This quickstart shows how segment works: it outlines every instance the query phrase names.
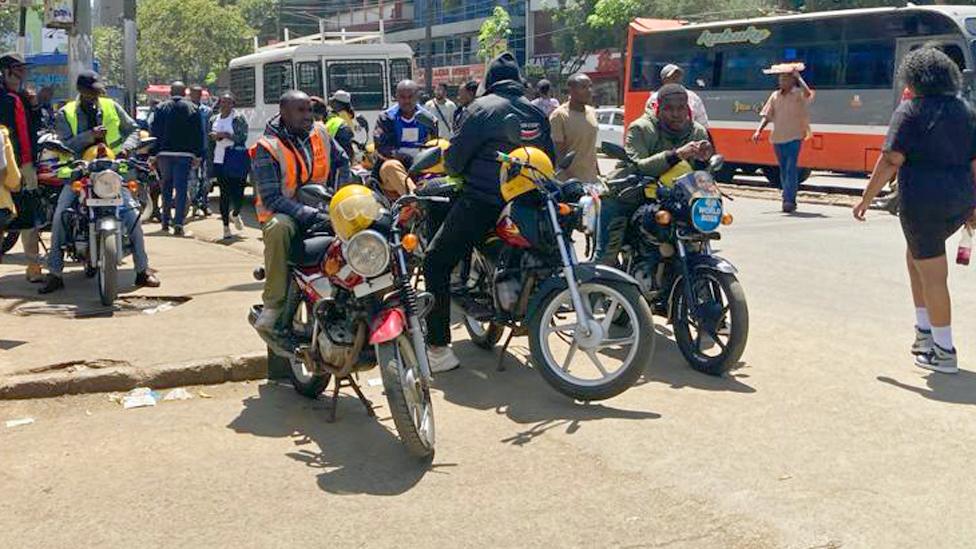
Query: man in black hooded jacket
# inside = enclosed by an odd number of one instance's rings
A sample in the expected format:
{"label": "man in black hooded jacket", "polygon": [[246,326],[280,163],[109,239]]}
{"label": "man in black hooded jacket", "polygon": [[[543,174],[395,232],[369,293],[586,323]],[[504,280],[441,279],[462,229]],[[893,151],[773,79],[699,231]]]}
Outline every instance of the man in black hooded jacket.
{"label": "man in black hooded jacket", "polygon": [[[554,146],[551,139],[549,121],[541,110],[531,104],[524,96],[524,88],[517,62],[511,53],[503,53],[489,63],[484,85],[484,94],[469,105],[460,119],[458,128],[446,153],[445,164],[450,173],[462,176],[464,182],[461,195],[453,205],[442,226],[433,240],[425,264],[426,289],[435,295],[435,305],[427,319],[430,364],[433,372],[443,372],[457,367],[460,363],[450,347],[450,273],[495,224],[504,204],[500,191],[499,173],[500,165],[496,159],[496,151],[509,152],[523,144],[538,147],[554,159]],[[509,114],[516,114],[521,124],[522,143],[512,142],[506,137],[504,119]]]}

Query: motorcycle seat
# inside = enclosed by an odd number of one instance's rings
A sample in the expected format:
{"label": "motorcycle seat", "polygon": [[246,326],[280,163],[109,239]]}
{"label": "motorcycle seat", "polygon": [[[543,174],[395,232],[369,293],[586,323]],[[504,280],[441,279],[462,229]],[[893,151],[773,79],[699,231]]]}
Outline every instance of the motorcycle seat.
{"label": "motorcycle seat", "polygon": [[313,236],[302,241],[301,248],[297,254],[295,259],[300,267],[313,267],[321,264],[327,251],[336,237],[324,236]]}

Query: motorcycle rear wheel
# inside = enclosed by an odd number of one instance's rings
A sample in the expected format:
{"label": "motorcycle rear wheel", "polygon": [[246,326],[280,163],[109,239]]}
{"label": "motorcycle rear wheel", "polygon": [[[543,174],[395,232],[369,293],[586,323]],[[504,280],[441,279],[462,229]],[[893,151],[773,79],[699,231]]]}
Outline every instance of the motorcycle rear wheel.
{"label": "motorcycle rear wheel", "polygon": [[430,458],[434,453],[435,436],[434,419],[429,385],[421,370],[412,344],[407,334],[403,333],[396,339],[376,346],[377,361],[379,366],[392,417],[402,442],[410,454],[419,458]]}
{"label": "motorcycle rear wheel", "polygon": [[[693,292],[708,292],[721,308],[720,314],[714,334],[703,333],[711,342],[703,341],[700,320],[691,320],[684,294],[679,288],[675,301],[675,312],[674,331],[675,339],[681,353],[693,369],[714,376],[724,375],[736,365],[744,352],[748,336],[749,320],[746,298],[740,283],[734,275],[728,273],[712,272],[697,273]],[[718,355],[709,355],[704,348],[705,343],[721,348]],[[716,290],[726,297],[715,300]],[[699,308],[707,307],[710,303],[698,303]]]}
{"label": "motorcycle rear wheel", "polygon": [[[317,371],[314,364],[308,364],[303,354],[295,353],[290,359],[289,378],[296,392],[308,398],[316,399],[325,391],[331,380],[331,374]],[[308,309],[308,304],[304,302],[299,306],[291,325],[294,330],[298,324],[304,329],[310,323],[314,322]],[[309,345],[316,345],[313,340]]]}

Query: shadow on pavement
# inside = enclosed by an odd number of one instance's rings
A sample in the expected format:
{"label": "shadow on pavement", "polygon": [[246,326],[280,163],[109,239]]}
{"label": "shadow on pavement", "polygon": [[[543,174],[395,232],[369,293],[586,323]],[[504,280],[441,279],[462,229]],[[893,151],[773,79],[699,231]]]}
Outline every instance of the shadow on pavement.
{"label": "shadow on pavement", "polygon": [[543,381],[540,375],[531,368],[523,365],[526,361],[508,352],[504,360],[508,370],[496,371],[498,351],[488,352],[465,340],[455,342],[453,347],[463,364],[462,368],[435,376],[434,388],[443,391],[445,400],[454,404],[480,410],[493,410],[496,414],[504,415],[514,423],[530,427],[500,441],[523,446],[552,429],[563,429],[568,435],[577,432],[583,423],[607,419],[658,419],[662,415],[652,412],[620,409],[605,405],[576,403],[557,393]]}
{"label": "shadow on pavement", "polygon": [[928,389],[906,384],[886,376],[878,376],[877,380],[895,387],[903,389],[929,399],[954,404],[976,405],[976,373],[960,370],[958,374],[951,375],[936,373],[929,373],[925,378]]}
{"label": "shadow on pavement", "polygon": [[763,212],[762,215],[777,215],[784,218],[813,219],[828,219],[834,217],[822,213],[816,212],[796,211],[792,213],[786,213],[779,210],[772,210]]}
{"label": "shadow on pavement", "polygon": [[690,388],[711,391],[722,391],[742,393],[755,393],[756,389],[742,381],[750,376],[740,371],[748,365],[741,361],[725,376],[718,377],[705,374],[692,369],[681,353],[676,343],[672,338],[670,329],[662,325],[663,319],[655,317],[658,338],[652,363],[638,381],[637,385],[648,383],[663,383],[674,389]]}
{"label": "shadow on pavement", "polygon": [[339,495],[352,494],[395,495],[403,493],[415,486],[425,474],[435,466],[426,461],[419,461],[408,454],[395,433],[379,422],[387,412],[385,399],[373,402],[379,418],[369,417],[357,398],[340,396],[337,421],[331,424],[326,421],[329,405],[325,400],[311,400],[299,395],[287,385],[269,385],[259,386],[259,396],[246,398],[243,402],[244,410],[227,427],[238,433],[266,437],[291,439],[296,448],[286,456],[309,467],[323,471],[318,475],[318,485],[324,491]]}
{"label": "shadow on pavement", "polygon": [[[75,306],[80,314],[102,311],[106,308],[100,304],[96,279],[85,277],[83,270],[71,269],[63,273],[65,288],[49,294],[38,294],[41,284],[27,282],[23,272],[13,273],[0,277],[0,298],[15,300],[13,304],[3,308],[9,311],[28,303],[43,303],[54,306]],[[119,270],[119,294],[124,295],[141,289],[135,285],[135,271],[127,265]]]}

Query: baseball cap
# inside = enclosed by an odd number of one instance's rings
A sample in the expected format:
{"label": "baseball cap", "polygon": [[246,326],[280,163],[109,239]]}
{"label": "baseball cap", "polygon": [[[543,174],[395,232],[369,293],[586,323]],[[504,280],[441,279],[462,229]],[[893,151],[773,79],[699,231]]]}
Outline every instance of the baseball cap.
{"label": "baseball cap", "polygon": [[330,101],[333,101],[347,104],[351,104],[351,95],[349,92],[342,90],[338,90],[334,92],[330,98]]}
{"label": "baseball cap", "polygon": [[678,65],[672,64],[668,64],[662,69],[660,73],[660,77],[662,80],[671,77],[674,73],[679,72],[683,73],[683,69],[681,69]]}
{"label": "baseball cap", "polygon": [[0,70],[21,66],[25,66],[30,64],[25,59],[23,55],[17,52],[6,52],[0,56]]}
{"label": "baseball cap", "polygon": [[93,71],[87,70],[79,73],[76,82],[77,88],[101,92],[105,91],[104,85],[99,75]]}

